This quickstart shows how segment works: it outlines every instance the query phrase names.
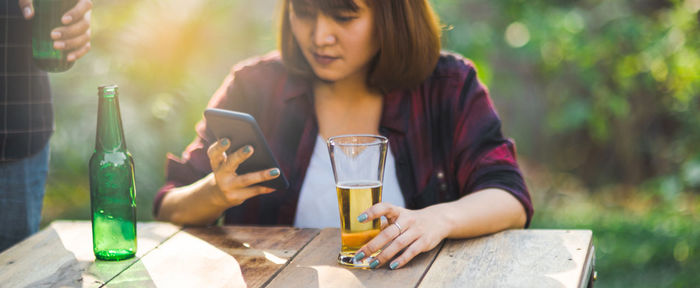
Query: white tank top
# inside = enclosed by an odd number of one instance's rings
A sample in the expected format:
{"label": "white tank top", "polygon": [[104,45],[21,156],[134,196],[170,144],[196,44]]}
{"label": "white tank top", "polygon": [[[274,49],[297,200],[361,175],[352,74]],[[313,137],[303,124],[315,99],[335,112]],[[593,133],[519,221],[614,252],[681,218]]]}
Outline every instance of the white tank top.
{"label": "white tank top", "polygon": [[[340,227],[340,220],[336,188],[335,182],[326,141],[318,135],[315,145],[301,190],[293,226],[301,228],[315,228]],[[387,152],[382,193],[382,202],[387,202],[401,207],[405,207],[405,202],[398,183],[394,158],[389,147]]]}

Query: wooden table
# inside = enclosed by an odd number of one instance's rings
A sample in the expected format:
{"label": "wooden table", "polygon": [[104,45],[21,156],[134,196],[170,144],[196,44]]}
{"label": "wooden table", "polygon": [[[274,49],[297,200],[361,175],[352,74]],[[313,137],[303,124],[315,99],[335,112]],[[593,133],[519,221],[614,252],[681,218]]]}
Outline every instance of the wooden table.
{"label": "wooden table", "polygon": [[236,226],[197,228],[182,228],[167,223],[153,222],[138,223],[138,252],[135,258],[114,262],[97,260],[93,257],[90,221],[56,221],[39,233],[14,246],[0,254],[0,287],[242,287],[423,287],[587,287],[594,260],[591,230],[512,230],[468,240],[447,240],[431,251],[420,255],[402,269],[390,270],[385,266],[375,270],[349,269],[339,265],[335,260],[340,246],[339,229],[301,229],[285,227],[256,227]]}

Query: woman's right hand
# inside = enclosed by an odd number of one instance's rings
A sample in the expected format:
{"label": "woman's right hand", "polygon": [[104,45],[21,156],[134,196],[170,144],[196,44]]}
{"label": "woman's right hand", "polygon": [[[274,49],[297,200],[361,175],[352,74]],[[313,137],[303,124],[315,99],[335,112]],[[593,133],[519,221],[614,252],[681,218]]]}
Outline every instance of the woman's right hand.
{"label": "woman's right hand", "polygon": [[214,193],[220,196],[215,201],[226,207],[230,207],[239,205],[248,199],[261,194],[266,194],[275,191],[275,189],[261,186],[253,186],[256,184],[279,177],[280,173],[279,169],[275,168],[238,175],[236,171],[240,164],[249,158],[254,152],[252,146],[247,145],[230,154],[226,153],[230,145],[230,140],[223,138],[209,146],[207,152],[211,166],[219,193]]}

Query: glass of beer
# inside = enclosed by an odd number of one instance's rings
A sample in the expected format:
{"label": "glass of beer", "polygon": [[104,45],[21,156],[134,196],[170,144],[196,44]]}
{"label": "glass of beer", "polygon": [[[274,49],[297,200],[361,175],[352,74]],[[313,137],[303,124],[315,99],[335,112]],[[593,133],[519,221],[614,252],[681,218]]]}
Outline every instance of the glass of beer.
{"label": "glass of beer", "polygon": [[[383,176],[388,142],[386,137],[374,135],[343,135],[330,138],[327,142],[334,174],[336,186],[341,225],[341,249],[338,259],[339,263],[347,266],[364,268],[369,266],[368,261],[355,261],[354,257],[356,252],[380,232],[380,219],[376,219],[370,222],[360,223],[357,218],[364,211],[381,201]],[[376,256],[377,252],[371,256]]]}

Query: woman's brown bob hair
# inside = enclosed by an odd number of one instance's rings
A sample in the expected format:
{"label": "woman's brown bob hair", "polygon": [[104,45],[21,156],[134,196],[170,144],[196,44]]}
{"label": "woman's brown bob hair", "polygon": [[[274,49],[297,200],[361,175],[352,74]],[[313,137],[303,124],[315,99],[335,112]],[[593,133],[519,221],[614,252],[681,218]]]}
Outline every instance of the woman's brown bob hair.
{"label": "woman's brown bob hair", "polygon": [[293,2],[295,7],[299,5],[306,5],[320,10],[323,14],[333,15],[340,11],[356,11],[358,7],[355,1],[366,1],[369,8],[373,10],[376,33],[379,43],[379,52],[372,61],[367,81],[369,87],[380,90],[385,93],[395,89],[412,88],[417,86],[427,78],[433,71],[440,55],[440,28],[438,19],[427,0],[283,0],[279,41],[279,47],[284,64],[290,72],[307,78],[314,77],[312,69],[302,53],[292,33],[289,14],[290,2]]}

